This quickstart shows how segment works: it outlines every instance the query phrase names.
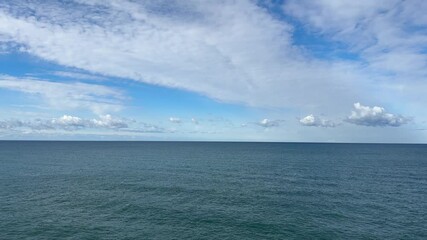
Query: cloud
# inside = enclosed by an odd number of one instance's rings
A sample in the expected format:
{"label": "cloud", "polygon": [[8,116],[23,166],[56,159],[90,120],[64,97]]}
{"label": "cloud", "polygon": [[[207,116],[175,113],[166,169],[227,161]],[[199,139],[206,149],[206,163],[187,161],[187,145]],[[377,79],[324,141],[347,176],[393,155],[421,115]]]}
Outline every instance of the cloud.
{"label": "cloud", "polygon": [[25,124],[21,121],[17,120],[11,120],[7,121],[0,121],[0,129],[6,129],[8,130],[18,128],[24,125]]}
{"label": "cloud", "polygon": [[9,51],[10,47],[5,44],[4,44],[0,42],[0,56],[1,54],[5,54],[9,53],[10,49]]}
{"label": "cloud", "polygon": [[[260,107],[291,107],[337,103],[329,98],[330,93],[343,100],[338,104],[353,103],[352,96],[358,94],[358,87],[366,77],[359,64],[348,61],[326,61],[310,57],[305,50],[294,44],[293,27],[288,23],[273,16],[253,1],[174,1],[166,5],[157,1],[112,1],[80,0],[78,4],[72,6],[64,4],[60,1],[41,1],[34,3],[5,3],[0,10],[0,34],[22,46],[25,52],[55,63],[84,70],[92,73],[135,80],[151,84],[188,90],[222,101]],[[302,92],[314,97],[307,98],[300,94]],[[163,10],[167,6],[167,15]]]}
{"label": "cloud", "polygon": [[385,109],[381,107],[375,106],[374,107],[364,106],[359,103],[354,103],[354,110],[349,117],[345,120],[350,123],[358,125],[375,127],[378,126],[383,127],[387,126],[398,127],[409,122],[411,120],[408,118],[400,115],[396,115],[389,113],[387,113]]}
{"label": "cloud", "polygon": [[72,79],[74,80],[78,79],[85,80],[97,80],[95,81],[105,80],[105,78],[104,77],[96,76],[91,74],[87,74],[78,72],[60,71],[59,71],[52,72],[53,75]]}
{"label": "cloud", "polygon": [[197,119],[193,118],[192,117],[191,121],[193,124],[198,125],[199,123],[199,121]]}
{"label": "cloud", "polygon": [[[318,36],[321,40],[318,45],[315,41],[309,42],[318,47],[312,51],[321,49],[319,55],[326,56],[330,59],[345,58],[361,66],[361,72],[367,75],[360,76],[361,84],[358,79],[353,79],[363,90],[357,96],[353,95],[351,103],[347,101],[343,104],[344,97],[336,97],[332,93],[330,98],[340,102],[323,106],[333,106],[334,115],[344,110],[343,106],[352,104],[357,100],[361,101],[399,104],[403,103],[407,106],[414,106],[413,114],[420,115],[427,99],[427,95],[425,94],[427,73],[427,56],[426,52],[427,46],[427,1],[419,0],[404,1],[400,0],[360,0],[356,1],[348,0],[337,1],[325,0],[286,0],[283,5],[284,13],[303,26],[305,31],[311,36]],[[321,94],[332,92],[320,90]],[[309,50],[314,49],[309,45],[305,45]]]}
{"label": "cloud", "polygon": [[82,128],[87,127],[89,122],[78,117],[67,115],[65,115],[57,119],[53,119],[52,122],[51,120],[52,126],[57,126],[66,129]]}
{"label": "cloud", "polygon": [[0,121],[0,128],[5,129],[28,128],[35,130],[61,129],[66,130],[73,130],[93,128],[106,129],[117,129],[128,128],[128,122],[132,122],[130,120],[119,118],[115,118],[108,114],[106,115],[102,115],[98,118],[90,119],[84,119],[79,117],[68,115],[64,115],[58,118],[54,118],[50,120],[46,119],[36,119],[28,121],[16,120],[6,120]]}
{"label": "cloud", "polygon": [[280,123],[284,120],[274,120],[264,119],[255,124],[257,125],[265,128],[276,127],[280,126]]}
{"label": "cloud", "polygon": [[283,9],[288,14],[301,21],[314,31],[344,44],[349,52],[356,53],[366,62],[370,71],[376,71],[405,77],[412,76],[425,77],[427,73],[427,58],[425,51],[427,44],[427,37],[425,33],[427,25],[427,18],[424,14],[427,10],[427,3],[422,0],[403,1],[399,0],[379,0],[375,1],[365,0],[354,1],[350,0],[335,1],[325,0],[312,1],[308,0],[290,0],[285,2]]}
{"label": "cloud", "polygon": [[299,120],[300,124],[304,126],[323,127],[336,127],[337,125],[333,122],[329,120],[322,119],[313,115],[314,114],[311,114]]}
{"label": "cloud", "polygon": [[116,132],[151,133],[164,133],[168,131],[161,127],[152,124],[139,122],[124,118],[114,117],[108,114],[106,115],[102,115],[97,118],[88,119],[69,115],[64,115],[58,118],[48,119],[18,120],[14,119],[10,120],[0,120],[0,130],[8,130],[25,132],[32,131],[55,131],[62,130],[69,131],[94,130],[107,130]]}
{"label": "cloud", "polygon": [[117,89],[100,85],[76,82],[68,83],[47,81],[35,78],[20,78],[4,75],[0,75],[0,88],[17,91],[41,97],[44,100],[52,107],[59,109],[88,109],[98,114],[102,114],[109,111],[117,111],[121,109],[124,98],[121,92]]}
{"label": "cloud", "polygon": [[120,130],[124,132],[141,133],[173,133],[173,131],[171,131],[159,126],[147,123],[139,123],[140,126],[136,128],[130,128],[122,129]]}
{"label": "cloud", "polygon": [[[172,1],[167,4],[162,1],[77,0],[71,4],[66,4],[62,1],[8,1],[0,3],[0,40],[7,52],[21,51],[44,60],[89,74],[123,78],[145,83],[193,91],[221,102],[228,102],[271,109],[312,113],[322,112],[331,117],[343,112],[356,100],[364,102],[377,102],[381,105],[392,100],[399,104],[412,107],[411,111],[421,114],[427,98],[425,93],[427,72],[426,1],[368,0],[352,1],[348,0],[338,1],[320,0],[316,1],[294,0],[284,1],[284,14],[257,5],[260,1]],[[85,108],[102,115],[121,109],[124,101],[123,93],[110,86],[84,85],[85,91],[78,88],[76,83],[50,83],[41,79],[26,78],[27,82],[11,81],[4,87],[39,96],[58,109]],[[267,119],[256,124],[266,127],[280,124]],[[313,124],[322,125],[322,119],[314,116]],[[67,73],[59,73],[64,79],[72,76]],[[86,79],[81,76],[74,75],[74,79]],[[320,52],[313,49],[313,45],[319,46]]]}
{"label": "cloud", "polygon": [[100,119],[92,119],[92,121],[91,121],[94,126],[104,128],[128,128],[128,125],[126,121],[127,120],[114,118],[110,115],[108,113],[107,115],[103,115],[98,118]]}
{"label": "cloud", "polygon": [[169,120],[170,122],[175,123],[181,123],[181,119],[179,118],[174,117],[170,117]]}

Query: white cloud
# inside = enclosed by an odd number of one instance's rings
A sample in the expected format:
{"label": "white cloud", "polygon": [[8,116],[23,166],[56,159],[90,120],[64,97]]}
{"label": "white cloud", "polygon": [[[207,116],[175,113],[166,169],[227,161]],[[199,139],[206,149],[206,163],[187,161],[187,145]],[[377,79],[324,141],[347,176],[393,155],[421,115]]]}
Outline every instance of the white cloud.
{"label": "white cloud", "polygon": [[[338,1],[326,0],[286,0],[283,7],[284,12],[298,20],[310,34],[321,37],[327,43],[319,48],[323,49],[326,47],[328,53],[341,51],[344,55],[363,66],[361,70],[366,75],[352,80],[364,90],[357,96],[353,95],[351,103],[347,101],[342,105],[342,97],[337,97],[331,92],[320,90],[319,94],[330,94],[331,98],[339,102],[325,105],[335,110],[334,114],[338,114],[338,108],[342,113],[344,105],[350,105],[356,101],[386,103],[391,104],[400,108],[405,106],[405,111],[410,111],[410,114],[426,119],[427,115],[423,111],[427,100],[425,79],[427,78],[427,14],[427,1],[421,0],[404,1],[400,0],[342,0]],[[321,109],[304,109],[308,111],[323,111],[327,108]]]}
{"label": "white cloud", "polygon": [[60,71],[59,71],[52,72],[53,75],[63,77],[72,79],[77,80],[77,79],[84,80],[95,80],[99,81],[101,80],[105,80],[105,78],[103,77],[78,72]]}
{"label": "white cloud", "polygon": [[282,120],[274,120],[264,119],[259,122],[257,123],[256,124],[265,128],[276,127],[280,126],[280,122],[281,124]]}
{"label": "white cloud", "polygon": [[88,109],[98,114],[102,114],[107,111],[119,111],[122,107],[122,102],[124,98],[120,90],[100,85],[82,83],[76,82],[70,83],[46,81],[34,78],[18,78],[5,75],[0,75],[0,88],[23,92],[29,94],[41,97],[44,100],[52,107],[59,109]]}
{"label": "white cloud", "polygon": [[355,103],[354,106],[355,110],[351,114],[346,120],[347,122],[358,125],[369,126],[375,127],[378,126],[384,127],[387,126],[398,127],[409,122],[411,120],[408,118],[400,115],[396,115],[389,113],[387,113],[385,109],[381,107],[375,106],[374,107],[364,106],[359,103]]}
{"label": "white cloud", "polygon": [[333,122],[329,120],[323,119],[320,118],[315,116],[312,114],[309,115],[299,120],[299,121],[301,125],[305,126],[324,127],[336,127],[337,125]]}
{"label": "white cloud", "polygon": [[128,125],[124,119],[120,119],[114,118],[110,115],[108,114],[106,115],[102,115],[98,118],[100,119],[92,119],[91,122],[94,126],[98,127],[107,128],[127,128],[128,126]]}
{"label": "white cloud", "polygon": [[50,119],[17,120],[0,120],[0,129],[7,130],[29,130],[44,131],[48,130],[53,131],[62,130],[71,131],[95,129],[116,131],[137,132],[143,133],[144,132],[157,132],[155,133],[166,132],[163,128],[155,125],[144,123],[138,123],[133,120],[122,118],[114,117],[108,114],[106,115],[102,115],[97,118],[87,119],[69,115],[63,115],[62,117]]}
{"label": "white cloud", "polygon": [[87,127],[87,121],[84,120],[78,117],[67,115],[65,115],[57,119],[54,119],[50,122],[55,126],[60,126],[66,128],[80,128]]}
{"label": "white cloud", "polygon": [[356,1],[350,0],[333,1],[327,0],[312,1],[308,0],[288,0],[284,5],[284,11],[300,20],[313,30],[344,44],[354,53],[358,53],[368,64],[369,71],[378,71],[383,73],[394,74],[401,77],[422,77],[427,75],[427,57],[425,53],[427,46],[427,36],[425,32],[427,25],[427,18],[425,13],[427,9],[427,1],[419,0],[404,1],[398,0],[360,0]]}
{"label": "white cloud", "polygon": [[[221,101],[247,104],[252,106],[293,107],[309,105],[344,104],[354,103],[353,96],[358,96],[358,87],[366,77],[361,71],[361,66],[347,61],[323,61],[310,58],[302,49],[293,45],[293,27],[285,22],[273,17],[252,1],[227,1],[223,2],[173,1],[167,15],[159,9],[161,3],[154,1],[134,2],[109,0],[111,1],[78,1],[82,4],[71,8],[57,2],[30,4],[16,4],[0,10],[0,34],[24,46],[26,52],[47,60],[99,74],[127,78],[147,83],[190,90]],[[329,98],[330,93],[343,100],[337,102]],[[301,92],[311,95],[312,99],[301,96]],[[357,80],[358,85],[352,84]]]}
{"label": "white cloud", "polygon": [[169,120],[170,122],[175,123],[181,123],[181,119],[176,117],[170,117]]}
{"label": "white cloud", "polygon": [[191,120],[193,124],[198,125],[199,123],[199,121],[197,119],[193,118]]}

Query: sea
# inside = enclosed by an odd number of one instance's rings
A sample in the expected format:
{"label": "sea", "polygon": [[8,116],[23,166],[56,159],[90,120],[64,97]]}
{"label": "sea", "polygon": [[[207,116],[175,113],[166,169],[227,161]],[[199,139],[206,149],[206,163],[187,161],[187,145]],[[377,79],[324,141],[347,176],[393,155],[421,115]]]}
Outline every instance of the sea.
{"label": "sea", "polygon": [[259,143],[221,142],[146,142],[0,141],[0,239],[427,239],[427,145],[394,144]]}

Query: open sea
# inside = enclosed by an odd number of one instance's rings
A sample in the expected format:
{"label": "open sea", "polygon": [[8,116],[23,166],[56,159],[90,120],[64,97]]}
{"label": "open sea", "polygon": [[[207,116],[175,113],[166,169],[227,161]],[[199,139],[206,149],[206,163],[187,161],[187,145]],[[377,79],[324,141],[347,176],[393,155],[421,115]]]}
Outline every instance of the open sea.
{"label": "open sea", "polygon": [[192,142],[74,142],[0,141],[0,239],[353,239],[427,239],[427,145],[373,144],[248,143]]}

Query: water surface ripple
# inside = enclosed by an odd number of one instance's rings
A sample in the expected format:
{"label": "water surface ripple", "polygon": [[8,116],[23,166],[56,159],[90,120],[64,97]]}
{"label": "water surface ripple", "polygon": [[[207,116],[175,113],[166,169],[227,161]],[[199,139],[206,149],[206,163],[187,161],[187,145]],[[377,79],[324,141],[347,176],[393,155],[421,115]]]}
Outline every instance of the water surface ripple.
{"label": "water surface ripple", "polygon": [[335,144],[259,143],[148,142],[18,142],[0,141],[0,239],[427,239],[427,145]]}

